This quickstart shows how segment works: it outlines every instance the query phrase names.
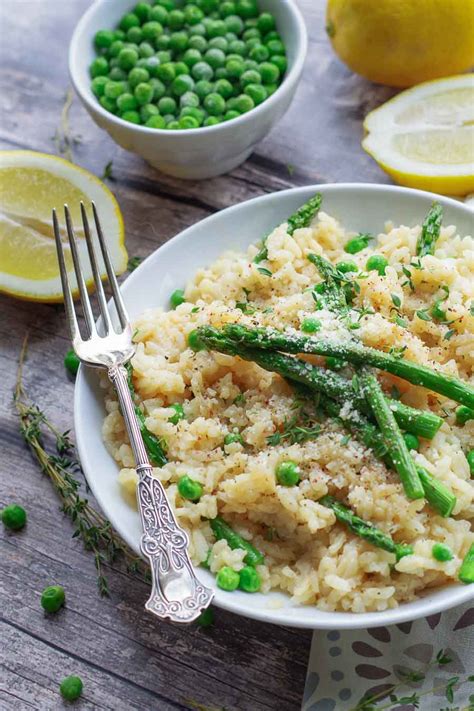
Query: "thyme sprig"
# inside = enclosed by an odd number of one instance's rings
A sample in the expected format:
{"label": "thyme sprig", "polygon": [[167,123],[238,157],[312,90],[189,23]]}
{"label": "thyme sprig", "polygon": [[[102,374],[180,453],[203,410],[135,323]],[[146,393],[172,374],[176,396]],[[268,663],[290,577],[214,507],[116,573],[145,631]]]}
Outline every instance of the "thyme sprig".
{"label": "thyme sprig", "polygon": [[71,162],[74,162],[73,149],[75,145],[81,143],[81,136],[72,134],[69,119],[69,114],[74,98],[73,89],[69,87],[66,93],[60,116],[60,123],[56,130],[53,138],[57,153]]}
{"label": "thyme sprig", "polygon": [[83,493],[89,490],[83,482],[81,466],[75,454],[75,450],[68,431],[61,432],[51,422],[37,404],[31,402],[23,386],[23,370],[27,349],[27,337],[25,337],[19,360],[14,397],[14,403],[20,422],[20,430],[22,437],[38,463],[42,472],[48,477],[60,500],[63,513],[70,518],[75,527],[72,536],[81,538],[85,548],[93,553],[96,570],[99,593],[103,596],[109,596],[109,586],[104,571],[104,565],[111,565],[120,559],[125,563],[127,572],[145,581],[150,580],[148,567],[140,558],[136,556],[113,530],[109,521],[91,506]]}

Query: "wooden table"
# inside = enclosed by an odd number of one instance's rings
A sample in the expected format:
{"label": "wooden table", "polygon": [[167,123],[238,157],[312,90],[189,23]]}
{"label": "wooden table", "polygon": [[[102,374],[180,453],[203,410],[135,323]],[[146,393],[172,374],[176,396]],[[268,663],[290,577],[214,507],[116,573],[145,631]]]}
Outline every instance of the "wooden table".
{"label": "wooden table", "polygon": [[[25,384],[31,396],[62,430],[72,427],[73,386],[61,364],[69,343],[62,306],[27,303],[0,296],[0,506],[13,500],[25,506],[29,516],[27,528],[20,534],[0,533],[1,561],[0,590],[1,638],[0,709],[63,709],[57,686],[64,675],[78,673],[86,685],[79,709],[143,709],[161,711],[196,708],[192,703],[229,711],[291,711],[300,708],[311,633],[258,623],[218,610],[212,629],[182,628],[159,623],[142,610],[148,588],[120,571],[110,570],[111,598],[98,597],[93,558],[72,535],[72,524],[58,511],[58,498],[23,444],[12,402],[18,356],[25,333],[30,330],[29,355],[25,368]],[[123,210],[129,255],[146,256],[179,231],[218,210],[263,193],[303,184],[346,181],[387,182],[387,178],[360,148],[363,115],[391,94],[390,90],[374,86],[350,73],[335,57],[324,33],[324,0],[299,0],[310,35],[310,48],[303,78],[294,103],[284,118],[246,163],[229,175],[201,182],[184,182],[159,174],[137,157],[118,148],[90,119],[76,98],[70,112],[70,132],[77,140],[73,147],[75,162],[100,176],[109,161],[113,161],[113,181],[108,181]],[[1,148],[57,152],[54,139],[68,86],[67,47],[74,25],[89,4],[88,0],[3,0],[0,4]],[[55,581],[67,587],[67,608],[47,619],[39,604],[40,590]]]}

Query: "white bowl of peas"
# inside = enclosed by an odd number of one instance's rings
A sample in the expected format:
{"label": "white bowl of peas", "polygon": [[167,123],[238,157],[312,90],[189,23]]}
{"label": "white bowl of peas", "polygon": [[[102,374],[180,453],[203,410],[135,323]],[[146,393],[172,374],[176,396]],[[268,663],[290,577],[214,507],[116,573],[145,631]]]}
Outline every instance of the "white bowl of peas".
{"label": "white bowl of peas", "polygon": [[138,154],[162,172],[185,179],[204,179],[228,172],[246,160],[257,144],[286,111],[295,93],[302,71],[307,49],[307,33],[301,14],[292,0],[150,0],[133,4],[128,0],[97,0],[82,17],[74,32],[69,49],[69,68],[74,88],[93,119],[122,147]]}

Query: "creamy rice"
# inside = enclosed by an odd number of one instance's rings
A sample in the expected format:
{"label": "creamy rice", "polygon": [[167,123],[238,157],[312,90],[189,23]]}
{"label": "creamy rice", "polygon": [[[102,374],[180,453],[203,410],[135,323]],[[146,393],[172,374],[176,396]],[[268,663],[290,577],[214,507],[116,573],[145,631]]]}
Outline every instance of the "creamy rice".
{"label": "creamy rice", "polygon": [[[425,256],[410,277],[416,290],[412,291],[402,270],[413,258],[420,227],[388,226],[373,245],[352,256],[342,250],[351,235],[332,217],[321,211],[311,226],[289,236],[283,223],[267,239],[268,262],[253,264],[258,247],[250,246],[247,254],[228,252],[206,269],[200,269],[185,291],[186,302],[170,313],[158,308],[144,312],[134,325],[137,351],[133,361],[135,389],[145,410],[147,428],[167,442],[169,463],[153,472],[163,483],[178,519],[190,536],[190,553],[195,564],[203,563],[211,547],[210,568],[215,573],[224,565],[242,569],[245,551],[231,550],[225,541],[215,541],[208,521],[218,514],[265,554],[265,564],[258,567],[264,592],[275,588],[288,592],[296,603],[315,604],[321,609],[360,612],[386,609],[416,597],[426,589],[456,581],[461,561],[474,539],[470,524],[474,516],[474,490],[465,453],[474,446],[474,420],[458,428],[452,415],[457,403],[384,373],[380,380],[388,392],[395,384],[407,404],[442,414],[445,422],[432,441],[423,440],[415,459],[452,490],[458,499],[452,518],[442,518],[423,500],[410,501],[406,497],[396,474],[375,459],[371,452],[332,423],[316,439],[298,444],[272,446],[266,442],[294,413],[295,394],[281,377],[241,359],[213,352],[194,352],[187,347],[187,335],[200,324],[219,326],[232,322],[298,329],[305,317],[317,317],[324,325],[319,333],[346,338],[343,323],[327,310],[316,311],[309,288],[321,279],[306,255],[312,251],[334,262],[351,259],[363,270],[370,253],[384,254],[389,263],[384,277],[373,271],[359,281],[361,289],[354,303],[376,311],[360,318],[361,328],[353,333],[366,344],[385,351],[405,346],[405,357],[474,383],[474,318],[469,309],[474,300],[474,240],[457,234],[454,226],[443,227],[434,256]],[[398,541],[413,544],[414,554],[395,562],[395,556],[360,539],[336,522],[333,512],[316,501],[329,492]],[[105,443],[121,468],[119,480],[124,497],[134,506],[136,481],[133,457],[115,395],[104,381],[107,414],[103,429]],[[299,486],[283,487],[276,483],[275,467],[286,458],[299,463],[303,475]],[[452,325],[421,320],[414,312],[431,307],[435,299],[447,296],[440,286],[450,287],[444,306]],[[197,504],[181,499],[176,483],[184,473],[203,484],[204,494]],[[430,554],[434,542],[443,542],[451,548],[455,558],[440,563]],[[171,425],[169,404],[183,403],[186,419]],[[393,321],[393,293],[401,299],[400,314],[408,325],[405,329]],[[245,443],[223,446],[224,435],[239,430]],[[248,300],[257,311],[247,315],[234,305]],[[259,272],[258,266],[270,269],[272,276]]]}

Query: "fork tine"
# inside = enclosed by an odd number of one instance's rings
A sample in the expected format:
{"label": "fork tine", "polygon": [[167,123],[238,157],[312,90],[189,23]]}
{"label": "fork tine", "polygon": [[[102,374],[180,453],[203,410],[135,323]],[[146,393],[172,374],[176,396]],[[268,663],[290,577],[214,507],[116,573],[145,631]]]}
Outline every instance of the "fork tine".
{"label": "fork tine", "polygon": [[[101,227],[96,207],[94,202],[92,202],[92,207],[96,229],[109,281],[113,295],[115,305],[121,325],[124,330],[130,320],[129,319],[118,284],[110,259],[104,236]],[[85,215],[85,209],[83,204],[81,201],[81,212]]]}
{"label": "fork tine", "polygon": [[64,305],[73,343],[78,338],[80,338],[80,333],[74,307],[74,305],[68,279],[60,233],[57,217],[55,208],[52,211],[53,226],[57,252],[62,289],[64,298]]}
{"label": "fork tine", "polygon": [[65,213],[66,225],[73,261],[77,282],[79,289],[81,303],[85,319],[89,337],[95,333],[95,328],[94,319],[89,296],[87,291],[78,253],[75,235],[69,210],[66,204],[64,207]]}
{"label": "fork tine", "polygon": [[104,324],[105,334],[108,335],[113,328],[113,327],[107,305],[105,294],[98,267],[95,249],[93,243],[90,232],[88,220],[85,209],[81,202],[81,212],[85,237],[87,245],[89,257],[91,265],[98,298],[101,316]]}

